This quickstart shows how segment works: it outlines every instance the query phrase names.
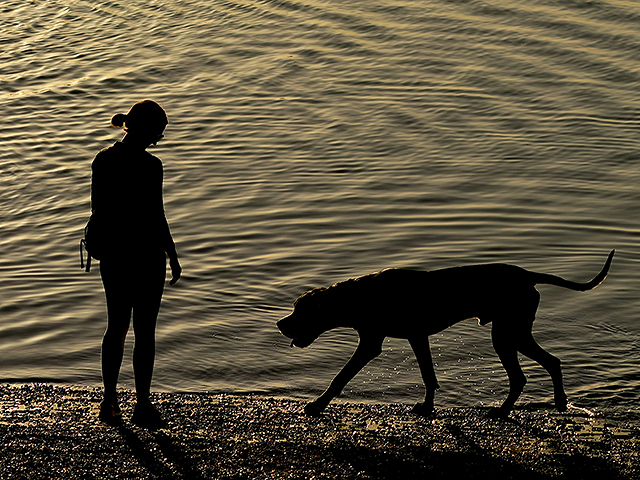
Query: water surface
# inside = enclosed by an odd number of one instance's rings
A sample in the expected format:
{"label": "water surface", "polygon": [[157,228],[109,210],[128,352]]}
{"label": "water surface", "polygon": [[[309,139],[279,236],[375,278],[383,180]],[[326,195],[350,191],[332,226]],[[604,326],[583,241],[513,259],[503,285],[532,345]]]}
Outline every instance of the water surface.
{"label": "water surface", "polygon": [[[640,169],[638,114],[640,106],[640,5],[621,1],[379,1],[295,0],[104,2],[61,0],[25,2],[9,1],[2,4],[0,68],[0,139],[0,382],[32,381],[100,385],[100,340],[105,324],[105,305],[97,268],[88,275],[79,269],[77,245],[89,212],[90,163],[97,151],[119,139],[121,133],[108,126],[110,116],[147,97],[163,104],[171,121],[164,140],[153,151],[165,163],[165,205],[186,275],[175,288],[167,289],[159,323],[154,389],[166,391],[258,392],[281,396],[311,398],[326,386],[355,347],[356,335],[348,330],[326,333],[308,350],[291,349],[274,325],[303,291],[389,267],[430,269],[484,262],[506,262],[583,281],[597,273],[611,248],[618,249],[609,278],[598,290],[582,294],[544,286],[535,333],[540,343],[563,360],[567,392],[576,406],[636,409],[640,395],[640,297],[638,293]],[[506,377],[490,345],[489,330],[467,321],[431,338],[441,387],[437,402],[441,406],[493,405],[506,395]],[[415,360],[406,341],[388,340],[384,352],[347,386],[343,399],[412,403],[424,392]],[[521,402],[551,402],[550,380],[541,368],[523,359],[529,383]],[[122,386],[133,387],[129,355],[122,371]]]}

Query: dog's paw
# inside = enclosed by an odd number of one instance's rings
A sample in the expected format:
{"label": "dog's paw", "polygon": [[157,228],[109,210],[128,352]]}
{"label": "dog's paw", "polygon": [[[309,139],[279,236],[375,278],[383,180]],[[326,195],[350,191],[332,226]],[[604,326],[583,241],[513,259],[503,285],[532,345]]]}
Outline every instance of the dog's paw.
{"label": "dog's paw", "polygon": [[504,409],[500,407],[492,407],[487,414],[487,417],[491,419],[500,419],[505,420],[509,417],[510,413],[510,410]]}
{"label": "dog's paw", "polygon": [[559,389],[554,392],[554,400],[555,406],[558,412],[566,412],[568,408],[568,398],[566,394],[563,389]]}
{"label": "dog's paw", "polygon": [[563,394],[558,396],[555,399],[555,404],[557,411],[562,413],[567,411],[568,407],[568,399],[566,395]]}
{"label": "dog's paw", "polygon": [[416,415],[426,417],[431,417],[435,416],[435,409],[431,406],[427,405],[424,403],[418,403],[412,408],[411,413]]}
{"label": "dog's paw", "polygon": [[324,405],[317,401],[316,401],[308,403],[304,408],[304,411],[306,415],[313,416],[318,416],[323,412],[326,407],[326,405]]}

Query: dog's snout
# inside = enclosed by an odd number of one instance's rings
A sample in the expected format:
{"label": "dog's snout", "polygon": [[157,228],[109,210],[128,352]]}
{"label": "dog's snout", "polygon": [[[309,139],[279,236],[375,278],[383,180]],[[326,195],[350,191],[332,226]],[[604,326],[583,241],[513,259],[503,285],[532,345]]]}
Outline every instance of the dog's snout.
{"label": "dog's snout", "polygon": [[277,326],[283,335],[291,339],[291,347],[298,347],[303,348],[311,344],[315,340],[316,336],[309,337],[308,333],[300,329],[300,325],[296,323],[296,319],[294,317],[294,312],[291,313],[277,322]]}
{"label": "dog's snout", "polygon": [[293,335],[291,333],[290,325],[291,321],[291,318],[293,314],[289,314],[278,321],[276,324],[278,328],[281,332],[284,335],[290,338],[293,338]]}

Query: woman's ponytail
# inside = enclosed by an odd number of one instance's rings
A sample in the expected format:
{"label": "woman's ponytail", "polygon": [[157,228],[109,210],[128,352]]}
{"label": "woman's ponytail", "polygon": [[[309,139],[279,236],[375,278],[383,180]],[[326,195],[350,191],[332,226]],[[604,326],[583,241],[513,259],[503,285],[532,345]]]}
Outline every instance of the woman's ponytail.
{"label": "woman's ponytail", "polygon": [[121,113],[117,113],[112,117],[110,122],[113,127],[118,128],[123,128],[124,125],[127,119],[127,115]]}

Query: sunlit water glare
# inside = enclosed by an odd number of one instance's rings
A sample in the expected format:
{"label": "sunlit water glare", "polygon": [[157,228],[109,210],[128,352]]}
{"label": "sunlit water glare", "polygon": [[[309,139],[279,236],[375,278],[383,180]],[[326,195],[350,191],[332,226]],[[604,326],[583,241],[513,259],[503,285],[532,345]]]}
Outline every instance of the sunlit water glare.
{"label": "sunlit water glare", "polygon": [[[473,263],[506,262],[584,282],[598,272],[611,248],[618,249],[608,280],[596,290],[585,294],[545,286],[534,332],[541,345],[563,360],[567,392],[575,405],[636,410],[640,396],[640,294],[638,287],[640,225],[640,4],[619,1],[385,0],[109,1],[25,1],[3,1],[0,29],[0,143],[0,382],[42,381],[99,386],[100,339],[105,325],[105,305],[97,267],[89,275],[79,269],[78,243],[89,212],[90,165],[95,153],[121,137],[107,122],[140,99],[153,98],[165,107],[171,121],[164,140],[153,151],[165,163],[165,205],[184,268],[184,279],[166,292],[159,323],[154,389],[166,391],[254,392],[309,399],[323,389],[355,348],[355,332],[327,332],[309,350],[292,349],[274,325],[303,291],[388,267],[431,269]],[[440,384],[438,406],[494,405],[506,395],[507,378],[490,344],[489,329],[468,321],[431,338]],[[343,399],[413,403],[424,393],[419,372],[407,341],[388,340],[384,352],[347,386]],[[521,402],[552,402],[550,379],[540,367],[522,359],[529,382]],[[120,384],[133,387],[129,342]],[[131,238],[142,257],[143,243]]]}

